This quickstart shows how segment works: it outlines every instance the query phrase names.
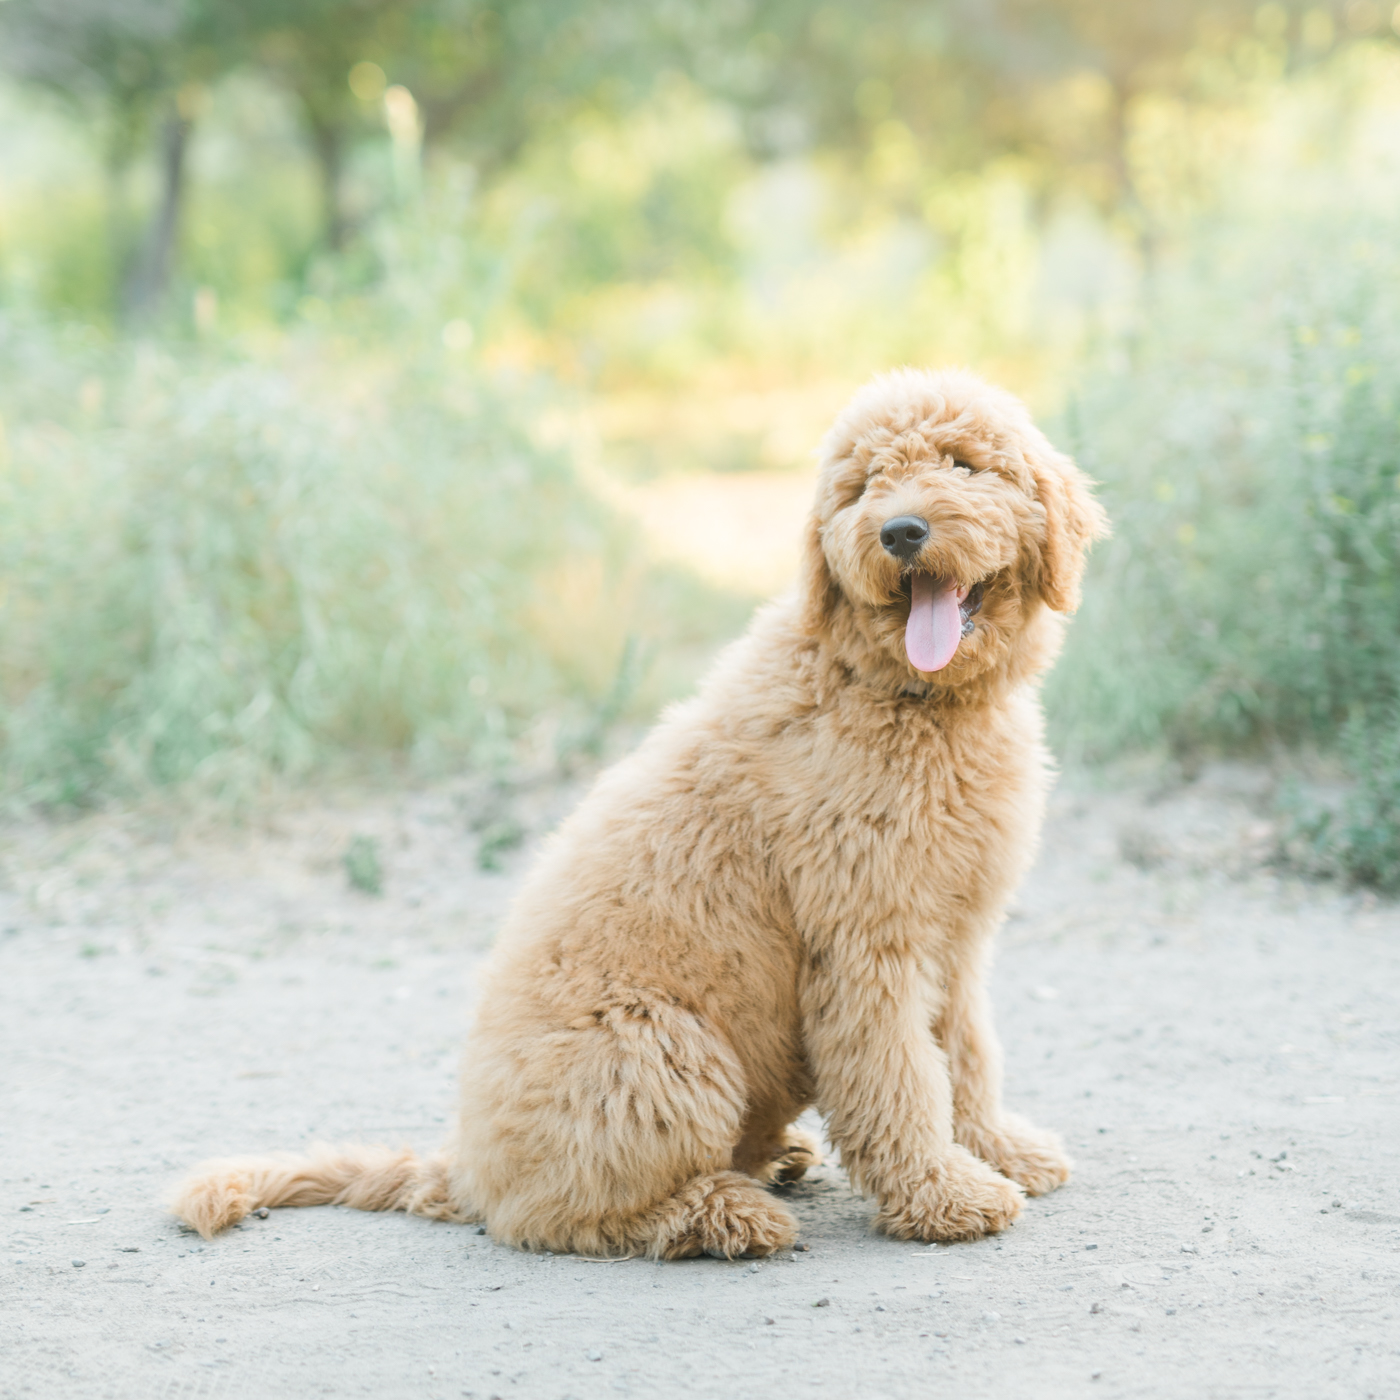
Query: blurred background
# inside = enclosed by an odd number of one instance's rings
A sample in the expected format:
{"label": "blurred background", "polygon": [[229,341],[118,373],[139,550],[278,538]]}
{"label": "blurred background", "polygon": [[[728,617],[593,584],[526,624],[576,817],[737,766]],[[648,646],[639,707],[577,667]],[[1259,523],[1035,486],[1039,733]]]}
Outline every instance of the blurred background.
{"label": "blurred background", "polygon": [[0,0],[0,748],[7,801],[61,811],[164,791],[236,807],[289,782],[585,764],[691,687],[710,656],[791,573],[821,430],[869,374],[897,363],[964,363],[1023,394],[1055,440],[1099,480],[1117,532],[1094,556],[1084,604],[1046,696],[1055,748],[1072,764],[1100,771],[1235,755],[1339,777],[1328,802],[1283,785],[1290,860],[1394,890],[1400,880],[1400,9],[1379,3],[1199,3],[1195,0],[276,0]]}

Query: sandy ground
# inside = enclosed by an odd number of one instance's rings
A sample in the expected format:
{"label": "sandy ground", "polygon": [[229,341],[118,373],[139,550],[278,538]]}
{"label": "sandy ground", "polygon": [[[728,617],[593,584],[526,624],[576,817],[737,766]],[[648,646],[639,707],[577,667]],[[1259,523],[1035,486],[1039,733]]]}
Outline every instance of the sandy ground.
{"label": "sandy ground", "polygon": [[[482,793],[456,788],[310,806],[233,837],[135,815],[3,828],[0,930],[0,1395],[7,1397],[518,1397],[529,1400],[622,1396],[1005,1397],[1400,1397],[1400,910],[1270,871],[1261,774],[1222,769],[1169,792],[1060,791],[1041,860],[1004,935],[995,986],[1012,1104],[1063,1133],[1078,1163],[1075,1179],[998,1239],[944,1248],[894,1243],[870,1232],[871,1211],[833,1165],[789,1192],[808,1249],[761,1262],[611,1263],[513,1253],[468,1228],[331,1209],[274,1212],[206,1245],[161,1212],[161,1198],[184,1169],[208,1154],[344,1139],[436,1144],[445,1132],[474,973],[528,860],[528,842],[495,874],[475,867]],[[544,831],[570,795],[545,788],[493,798],[492,821]],[[377,840],[387,874],[380,898],[350,889],[340,859],[356,834]]]}

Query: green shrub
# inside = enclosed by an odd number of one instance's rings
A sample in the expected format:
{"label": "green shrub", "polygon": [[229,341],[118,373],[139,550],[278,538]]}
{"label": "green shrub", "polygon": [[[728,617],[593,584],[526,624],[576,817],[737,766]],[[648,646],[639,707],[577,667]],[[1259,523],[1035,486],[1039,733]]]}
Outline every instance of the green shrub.
{"label": "green shrub", "polygon": [[1375,725],[1356,724],[1348,738],[1348,758],[1357,778],[1357,786],[1347,798],[1338,817],[1330,820],[1325,849],[1343,875],[1356,883],[1373,885],[1391,894],[1400,894],[1400,708],[1393,708]]}
{"label": "green shrub", "polygon": [[1191,262],[1164,274],[1133,335],[1115,343],[1084,378],[1058,435],[1102,484],[1116,537],[1095,552],[1086,586],[1086,600],[1047,692],[1054,729],[1069,751],[1092,760],[1151,745],[1185,758],[1210,750],[1258,750],[1306,741],[1335,746],[1346,724],[1385,713],[1400,691],[1400,301],[1387,293],[1400,273],[1396,229],[1368,221],[1337,217],[1268,242],[1258,227],[1202,240]]}
{"label": "green shrub", "polygon": [[[347,758],[405,759],[425,768],[518,756],[521,737],[543,720],[590,733],[591,715],[618,718],[617,672],[632,665],[626,639],[639,629],[687,640],[667,610],[693,624],[696,587],[647,571],[609,513],[577,481],[565,454],[542,449],[527,428],[541,409],[525,387],[505,392],[474,366],[401,330],[390,355],[306,335],[258,361],[196,348],[106,347],[87,336],[0,320],[0,413],[8,428],[0,491],[0,738],[7,790],[46,801],[83,802],[108,791],[193,782],[216,793],[239,793],[272,773],[297,774]],[[723,606],[715,611],[721,629],[735,620]]]}

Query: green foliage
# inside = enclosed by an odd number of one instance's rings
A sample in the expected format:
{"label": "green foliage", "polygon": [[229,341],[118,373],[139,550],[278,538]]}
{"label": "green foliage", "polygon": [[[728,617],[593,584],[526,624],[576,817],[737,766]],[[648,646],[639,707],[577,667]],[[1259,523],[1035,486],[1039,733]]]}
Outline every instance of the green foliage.
{"label": "green foliage", "polygon": [[629,631],[654,632],[659,614],[685,599],[664,577],[639,571],[627,540],[557,452],[541,450],[519,426],[530,417],[529,396],[505,393],[450,353],[400,340],[391,367],[308,334],[277,364],[223,355],[117,348],[8,321],[0,324],[0,401],[9,443],[0,484],[0,717],[6,787],[35,799],[82,803],[104,792],[180,782],[235,796],[272,773],[300,774],[349,754],[403,756],[422,767],[516,756],[522,734],[549,716],[586,726],[594,703],[618,709],[608,687]]}
{"label": "green foliage", "polygon": [[383,873],[377,843],[373,838],[358,834],[352,839],[343,857],[343,862],[349,882],[353,888],[370,895],[379,896],[383,889]]}
{"label": "green foliage", "polygon": [[1360,717],[1349,723],[1342,737],[1342,751],[1355,776],[1355,785],[1341,797],[1322,802],[1295,780],[1286,786],[1280,806],[1282,815],[1282,856],[1290,865],[1308,874],[1340,878],[1350,883],[1372,886],[1390,894],[1400,894],[1400,706],[1393,706],[1373,717]]}
{"label": "green foliage", "polygon": [[1205,748],[1255,748],[1302,741],[1333,743],[1351,717],[1381,713],[1400,692],[1400,306],[1376,292],[1400,273],[1393,226],[1363,215],[1340,217],[1334,209],[1325,221],[1300,220],[1268,250],[1263,229],[1235,225],[1207,240],[1157,287],[1134,330],[1096,360],[1073,401],[1060,435],[1102,485],[1117,534],[1093,559],[1084,604],[1048,693],[1060,737],[1085,757],[1103,757],[1133,746],[1164,744],[1184,758]]}
{"label": "green foliage", "polygon": [[1355,882],[1373,885],[1391,894],[1400,894],[1400,707],[1392,707],[1370,724],[1358,722],[1351,727],[1346,746],[1349,762],[1358,779],[1356,788],[1345,801],[1339,818],[1329,821],[1327,852],[1345,876]]}

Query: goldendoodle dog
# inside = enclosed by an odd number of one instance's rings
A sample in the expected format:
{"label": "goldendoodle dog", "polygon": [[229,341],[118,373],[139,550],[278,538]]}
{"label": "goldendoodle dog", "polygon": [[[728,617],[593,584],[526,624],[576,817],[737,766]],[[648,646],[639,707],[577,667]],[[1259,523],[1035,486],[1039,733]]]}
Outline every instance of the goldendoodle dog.
{"label": "goldendoodle dog", "polygon": [[983,980],[990,940],[1036,846],[1049,773],[1035,684],[1058,650],[1063,618],[1076,605],[1085,549],[1106,527],[1086,478],[1037,431],[1020,401],[968,373],[900,371],[880,376],[858,393],[826,436],[799,588],[760,612],[690,701],[671,710],[634,753],[607,772],[542,853],[500,937],[465,1053],[458,1134],[448,1150],[426,1160],[387,1148],[320,1148],[309,1155],[238,1158],[207,1164],[181,1188],[173,1209],[207,1237],[259,1207],[334,1203],[485,1223],[494,1238],[526,1249],[675,1257],[771,1253],[796,1239],[796,1220],[768,1185],[794,1179],[817,1160],[817,1144],[792,1124],[815,1104],[854,1186],[878,1202],[877,1225],[894,1237],[930,1241],[969,1239],[1007,1227],[1030,1195],[1064,1183],[1070,1170],[1059,1140],[1002,1108],[1000,1055]]}

